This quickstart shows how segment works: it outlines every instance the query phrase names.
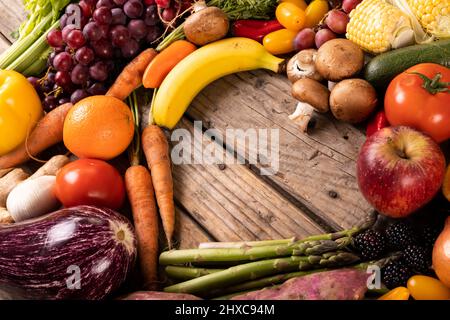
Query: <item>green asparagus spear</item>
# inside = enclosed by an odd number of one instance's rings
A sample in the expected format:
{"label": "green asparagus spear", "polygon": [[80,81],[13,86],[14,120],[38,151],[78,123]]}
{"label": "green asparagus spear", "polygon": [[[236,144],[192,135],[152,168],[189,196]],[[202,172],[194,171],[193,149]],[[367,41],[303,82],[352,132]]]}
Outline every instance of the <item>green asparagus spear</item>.
{"label": "green asparagus spear", "polygon": [[165,272],[170,278],[178,280],[182,280],[184,281],[196,278],[203,276],[221,271],[225,270],[223,269],[218,269],[196,268],[187,267],[173,266],[168,266],[165,268]]}
{"label": "green asparagus spear", "polygon": [[175,293],[183,293],[200,294],[223,287],[230,286],[271,275],[298,270],[303,271],[319,268],[328,267],[335,267],[352,264],[360,259],[352,253],[344,252],[335,252],[320,256],[293,256],[285,258],[280,258],[247,263],[229,268],[223,271],[218,272],[184,282],[171,286],[165,288],[164,291]]}

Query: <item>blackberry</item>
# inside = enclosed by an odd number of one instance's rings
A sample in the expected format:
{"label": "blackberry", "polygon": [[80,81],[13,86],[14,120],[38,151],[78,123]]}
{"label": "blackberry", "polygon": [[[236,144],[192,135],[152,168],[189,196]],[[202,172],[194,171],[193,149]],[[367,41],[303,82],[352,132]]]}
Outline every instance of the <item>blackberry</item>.
{"label": "blackberry", "polygon": [[428,248],[432,248],[439,235],[442,230],[443,227],[439,225],[437,223],[435,224],[426,224],[426,225],[422,227],[417,227],[420,228],[420,235],[421,245],[422,245]]}
{"label": "blackberry", "polygon": [[368,260],[377,259],[381,257],[385,252],[387,247],[386,242],[384,235],[379,232],[372,230],[368,230],[358,235],[354,239],[354,245],[355,247],[361,255],[363,259]]}
{"label": "blackberry", "polygon": [[393,289],[400,286],[406,286],[407,282],[410,277],[414,275],[414,272],[406,264],[403,260],[399,260],[395,261],[390,261],[381,271],[382,277],[382,281],[388,289]]}
{"label": "blackberry", "polygon": [[432,263],[431,260],[431,250],[422,246],[414,245],[409,245],[403,252],[403,257],[406,264],[412,269],[418,272],[423,273],[427,273],[429,270]]}
{"label": "blackberry", "polygon": [[403,222],[396,222],[390,225],[386,230],[386,235],[388,244],[391,249],[398,250],[403,250],[406,246],[417,244],[418,238],[412,226],[409,223],[401,221]]}

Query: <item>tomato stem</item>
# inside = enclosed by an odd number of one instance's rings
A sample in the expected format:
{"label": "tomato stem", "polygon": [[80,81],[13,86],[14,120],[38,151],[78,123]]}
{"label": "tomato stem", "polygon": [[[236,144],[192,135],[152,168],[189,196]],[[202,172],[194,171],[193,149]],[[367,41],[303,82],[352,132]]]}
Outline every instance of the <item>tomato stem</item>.
{"label": "tomato stem", "polygon": [[430,94],[434,95],[438,93],[448,93],[450,92],[449,85],[450,87],[450,82],[441,82],[442,75],[441,73],[437,73],[432,79],[421,73],[417,72],[410,72],[410,74],[414,74],[420,77],[423,81],[422,88],[423,88],[429,92]]}

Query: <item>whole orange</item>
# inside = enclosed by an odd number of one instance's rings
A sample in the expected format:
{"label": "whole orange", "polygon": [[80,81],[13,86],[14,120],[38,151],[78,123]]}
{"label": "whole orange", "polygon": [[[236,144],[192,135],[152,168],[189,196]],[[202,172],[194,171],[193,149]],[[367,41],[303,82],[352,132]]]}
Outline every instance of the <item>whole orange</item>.
{"label": "whole orange", "polygon": [[135,129],[131,110],[124,102],[114,97],[102,96],[93,96],[82,100],[73,106],[66,117],[64,124],[63,137],[65,146],[75,155],[80,158],[90,158],[108,160],[115,158],[125,151],[132,141]]}

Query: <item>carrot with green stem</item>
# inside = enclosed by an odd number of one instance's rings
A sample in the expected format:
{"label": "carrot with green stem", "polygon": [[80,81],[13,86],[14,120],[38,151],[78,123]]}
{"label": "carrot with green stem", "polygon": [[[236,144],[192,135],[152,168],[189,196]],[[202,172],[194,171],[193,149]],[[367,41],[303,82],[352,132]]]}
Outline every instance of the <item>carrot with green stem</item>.
{"label": "carrot with green stem", "polygon": [[137,237],[140,266],[146,289],[155,290],[157,286],[158,278],[158,240],[159,230],[157,209],[151,175],[147,168],[139,164],[140,160],[140,144],[139,121],[139,113],[137,100],[135,92],[129,100],[133,113],[136,127],[135,139],[130,150],[130,159],[131,165],[126,172],[125,179],[126,189],[131,206]]}
{"label": "carrot with green stem", "polygon": [[144,131],[142,135],[142,141],[143,149],[152,177],[152,179],[161,218],[168,243],[170,248],[172,248],[172,239],[175,227],[175,208],[173,196],[173,181],[171,169],[171,161],[169,153],[169,144],[161,128],[155,125],[149,125]]}
{"label": "carrot with green stem", "polygon": [[60,106],[45,115],[39,122],[27,138],[25,142],[11,152],[0,157],[0,169],[15,167],[29,160],[48,148],[62,141],[63,141],[63,133],[64,121],[67,114],[72,107],[72,104],[68,103]]}
{"label": "carrot with green stem", "polygon": [[121,100],[125,100],[130,94],[142,84],[142,78],[147,67],[150,63],[158,54],[154,49],[150,48],[150,49],[145,50],[141,53],[125,67],[115,81],[106,94],[108,96],[112,96],[117,98]]}

